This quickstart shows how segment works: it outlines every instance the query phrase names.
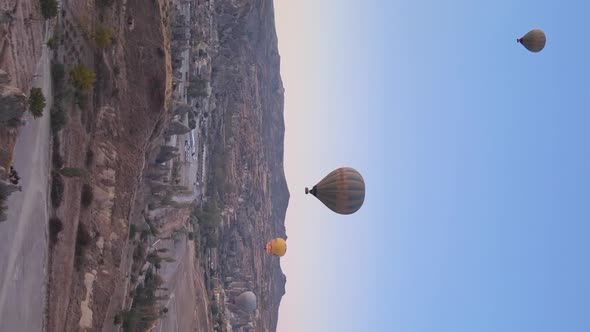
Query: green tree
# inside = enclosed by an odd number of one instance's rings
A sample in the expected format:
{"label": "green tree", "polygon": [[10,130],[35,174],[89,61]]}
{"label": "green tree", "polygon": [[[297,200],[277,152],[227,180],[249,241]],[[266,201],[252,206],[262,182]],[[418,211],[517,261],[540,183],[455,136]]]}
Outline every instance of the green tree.
{"label": "green tree", "polygon": [[33,116],[36,118],[42,117],[44,108],[46,104],[46,100],[41,89],[42,88],[31,88],[30,92],[29,101],[29,109]]}
{"label": "green tree", "polygon": [[101,25],[97,25],[95,29],[94,39],[98,47],[102,48],[106,48],[110,46],[111,46],[113,37],[113,30],[110,28]]}
{"label": "green tree", "polygon": [[46,44],[51,50],[55,50],[57,47],[59,42],[57,38],[53,37],[52,37],[50,38],[49,38]]}
{"label": "green tree", "polygon": [[80,90],[86,90],[90,89],[96,80],[96,74],[89,68],[82,64],[78,64],[71,70],[70,74],[70,78],[74,87]]}
{"label": "green tree", "polygon": [[40,0],[42,14],[45,19],[49,19],[58,15],[58,5],[57,0]]}

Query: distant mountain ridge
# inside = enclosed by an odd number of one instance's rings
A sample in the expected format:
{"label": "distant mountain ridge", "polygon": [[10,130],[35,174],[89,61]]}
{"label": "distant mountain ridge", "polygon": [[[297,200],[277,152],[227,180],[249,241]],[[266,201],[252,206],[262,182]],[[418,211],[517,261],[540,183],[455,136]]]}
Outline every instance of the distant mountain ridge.
{"label": "distant mountain ridge", "polygon": [[[285,292],[286,278],[281,269],[278,258],[266,254],[262,247],[269,238],[286,237],[285,218],[290,196],[284,172],[284,90],[280,74],[280,59],[275,25],[273,1],[267,0],[228,0],[215,2],[217,29],[219,41],[218,51],[213,60],[212,92],[216,107],[223,112],[223,119],[219,115],[214,120],[231,129],[233,136],[226,144],[230,152],[227,178],[235,188],[228,203],[236,218],[230,222],[229,231],[224,233],[223,243],[229,243],[231,248],[223,249],[229,256],[222,259],[222,263],[228,266],[226,271],[240,271],[238,277],[253,275],[254,291],[259,298],[259,307],[261,314],[256,320],[256,331],[275,331],[277,326],[278,310],[281,299]],[[228,136],[220,133],[219,138]]]}

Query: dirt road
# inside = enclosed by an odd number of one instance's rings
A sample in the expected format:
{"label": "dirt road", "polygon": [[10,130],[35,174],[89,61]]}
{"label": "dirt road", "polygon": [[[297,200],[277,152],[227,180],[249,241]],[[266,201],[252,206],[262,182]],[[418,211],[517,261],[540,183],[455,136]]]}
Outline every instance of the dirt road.
{"label": "dirt road", "polygon": [[[44,45],[42,56],[37,67],[36,78],[33,85],[42,88],[47,100],[43,118],[34,119],[27,113],[27,123],[20,131],[14,152],[14,166],[21,178],[22,192],[16,192],[10,196],[7,203],[9,207],[6,221],[0,224],[0,331],[42,331],[44,315],[47,245],[47,222],[48,218],[47,195],[49,168],[49,117],[49,110],[52,103],[49,52]],[[47,27],[45,33],[46,38],[50,35]]]}
{"label": "dirt road", "polygon": [[159,322],[154,331],[155,332],[211,331],[211,323],[208,318],[208,304],[205,287],[202,281],[197,279],[200,274],[196,271],[193,242],[183,239],[174,246],[173,241],[168,241],[159,248],[168,248],[174,255],[176,262],[165,264],[160,273],[165,281],[165,285],[168,289],[169,299],[163,303],[168,310],[168,312]]}

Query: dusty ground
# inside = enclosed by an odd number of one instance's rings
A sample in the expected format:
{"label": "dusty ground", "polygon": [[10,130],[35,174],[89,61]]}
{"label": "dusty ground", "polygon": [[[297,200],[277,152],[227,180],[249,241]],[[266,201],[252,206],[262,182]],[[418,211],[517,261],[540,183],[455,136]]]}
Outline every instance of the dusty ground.
{"label": "dusty ground", "polygon": [[16,20],[10,24],[0,24],[0,68],[4,69],[13,79],[15,85],[24,91],[29,89],[34,79],[33,75],[39,74],[37,64],[42,52],[43,34],[43,21],[35,20],[24,20],[30,17],[39,18],[40,16],[39,2],[34,0],[3,0],[0,4],[0,9],[17,9],[15,16]]}
{"label": "dusty ground", "polygon": [[[97,72],[97,81],[86,106],[77,107],[72,99],[67,104],[70,122],[61,134],[62,148],[66,166],[88,168],[87,179],[65,179],[64,203],[55,212],[64,222],[64,230],[59,234],[57,244],[51,249],[48,331],[97,331],[112,325],[112,308],[121,308],[113,298],[122,300],[126,282],[127,256],[129,224],[137,190],[150,138],[159,135],[166,110],[165,100],[171,83],[168,77],[166,43],[163,24],[165,11],[163,2],[155,1],[146,6],[144,1],[130,0],[125,3],[116,1],[112,7],[104,9],[95,8],[93,1],[70,1],[65,4],[64,35],[66,39],[60,58],[69,67],[80,61]],[[114,29],[114,45],[106,50],[98,50],[85,32],[92,29],[98,22]],[[94,187],[94,201],[88,209],[80,208],[80,189],[84,181]],[[90,239],[76,249],[76,239],[82,227]],[[126,25],[127,15],[134,15],[135,27],[131,32]],[[88,163],[87,152],[92,150],[93,160]],[[74,265],[76,252],[81,259]]]}
{"label": "dusty ground", "polygon": [[44,317],[44,301],[39,300],[39,294],[44,294],[47,252],[46,222],[48,218],[47,199],[47,182],[49,171],[49,109],[52,101],[51,92],[51,81],[49,59],[50,52],[45,47],[36,71],[40,76],[35,79],[32,86],[41,87],[48,101],[42,119],[32,119],[29,113],[24,116],[28,118],[27,124],[21,128],[16,143],[13,162],[21,177],[22,192],[16,192],[8,198],[8,220],[0,224],[0,331],[41,331]]}
{"label": "dusty ground", "polygon": [[[0,9],[7,10],[11,10],[16,9],[15,17],[15,21],[9,24],[0,24],[0,68],[7,72],[12,78],[11,84],[17,87],[27,94],[36,75],[40,74],[37,65],[41,55],[43,44],[44,21],[27,19],[31,17],[39,18],[40,12],[38,1],[34,0],[4,0],[0,2]],[[0,147],[9,151],[13,150],[18,131],[0,127]]]}

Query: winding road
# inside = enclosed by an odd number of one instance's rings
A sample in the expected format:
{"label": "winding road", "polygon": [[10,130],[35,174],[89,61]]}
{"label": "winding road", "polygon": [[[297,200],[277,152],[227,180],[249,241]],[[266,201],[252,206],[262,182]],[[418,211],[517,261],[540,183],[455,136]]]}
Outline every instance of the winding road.
{"label": "winding road", "polygon": [[[21,128],[14,151],[13,164],[21,179],[22,192],[15,192],[9,198],[7,203],[8,209],[6,222],[0,223],[0,331],[42,331],[45,317],[44,311],[46,282],[48,197],[50,122],[49,110],[52,103],[49,51],[44,44],[41,58],[37,67],[37,77],[32,86],[41,87],[46,98],[46,105],[43,117],[34,120],[27,111],[27,124]],[[44,37],[50,36],[49,29],[46,25]]]}

